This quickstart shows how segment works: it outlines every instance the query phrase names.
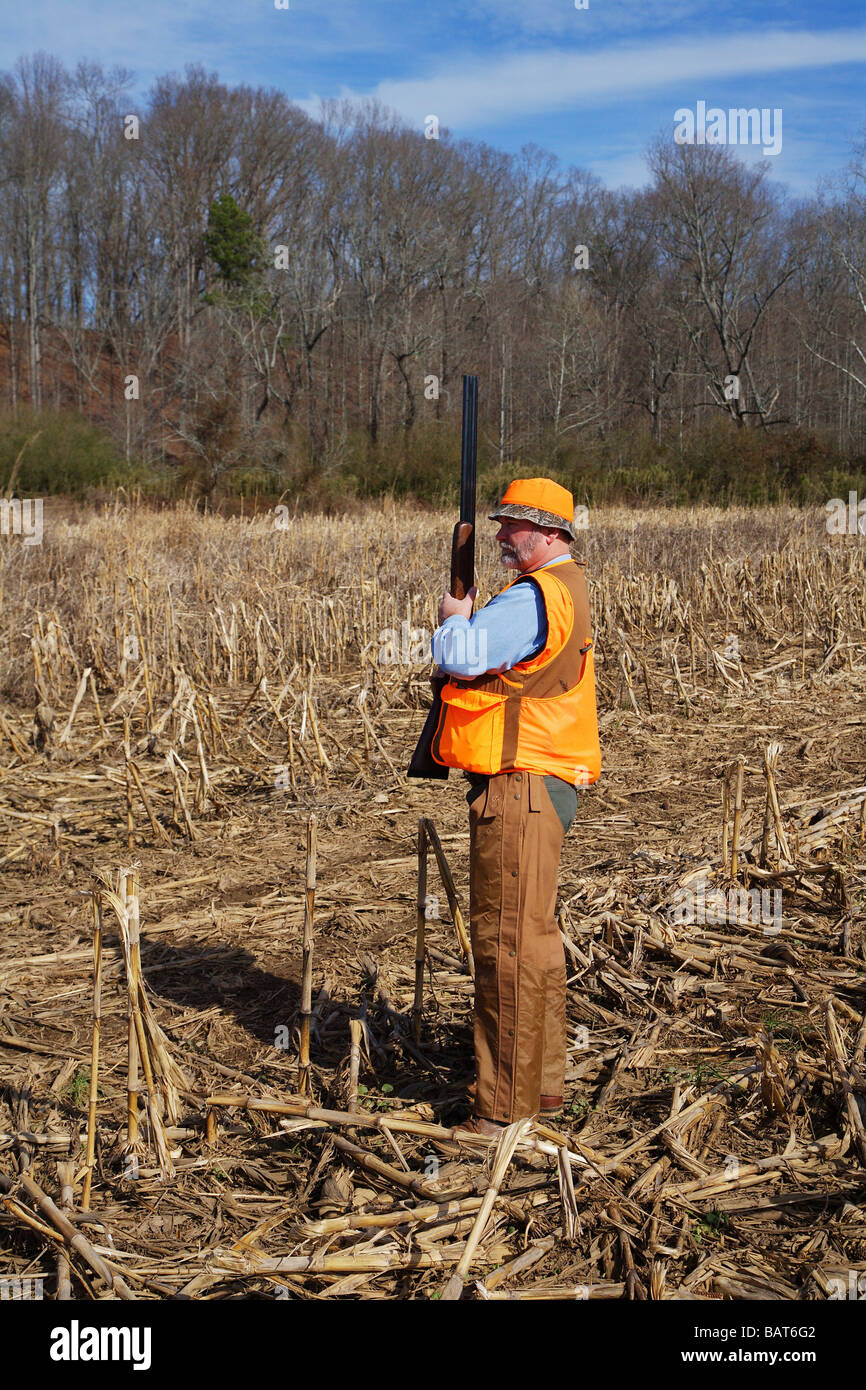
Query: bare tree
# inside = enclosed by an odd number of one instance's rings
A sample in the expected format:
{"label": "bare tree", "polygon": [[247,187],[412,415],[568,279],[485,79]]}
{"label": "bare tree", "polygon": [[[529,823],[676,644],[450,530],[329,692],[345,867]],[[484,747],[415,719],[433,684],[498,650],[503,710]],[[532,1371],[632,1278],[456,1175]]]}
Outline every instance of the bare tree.
{"label": "bare tree", "polygon": [[803,280],[804,301],[802,313],[797,316],[803,340],[814,358],[829,365],[860,393],[866,393],[866,137],[865,133],[842,181],[826,190],[809,215],[800,218],[799,230],[806,244],[805,260],[811,272]]}
{"label": "bare tree", "polygon": [[16,256],[15,272],[23,284],[22,307],[27,327],[28,379],[30,403],[38,409],[42,402],[41,343],[48,269],[59,248],[60,238],[56,215],[55,198],[61,183],[65,150],[68,95],[68,79],[62,66],[46,53],[40,53],[31,58],[18,60],[13,75],[0,78],[0,179],[11,205],[11,220]]}
{"label": "bare tree", "polygon": [[[681,301],[681,317],[708,383],[714,404],[727,411],[739,426],[755,415],[763,425],[769,423],[783,383],[761,379],[753,354],[757,330],[772,301],[795,272],[795,260],[777,245],[778,200],[767,186],[769,165],[765,161],[749,169],[740,164],[729,149],[718,146],[676,145],[661,137],[649,152],[659,202],[663,252],[680,271],[691,290]],[[743,377],[750,388],[748,396],[739,388]]]}

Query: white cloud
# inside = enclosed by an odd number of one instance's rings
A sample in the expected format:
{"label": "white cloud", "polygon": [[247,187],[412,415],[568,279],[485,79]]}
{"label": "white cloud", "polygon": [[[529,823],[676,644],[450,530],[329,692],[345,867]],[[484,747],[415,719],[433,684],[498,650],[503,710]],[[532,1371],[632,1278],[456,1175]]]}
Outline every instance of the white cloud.
{"label": "white cloud", "polygon": [[[771,99],[761,100],[761,86],[771,74],[866,60],[866,28],[823,32],[768,30],[714,37],[711,41],[692,39],[624,47],[619,45],[590,52],[551,50],[511,54],[457,65],[451,57],[426,78],[382,80],[367,94],[343,89],[342,96],[373,96],[416,126],[432,111],[456,133],[468,127],[512,122],[515,118],[588,105],[602,106],[658,89],[670,89],[672,107],[693,104],[698,98],[720,99],[718,92],[708,92],[706,83],[726,77],[756,78],[750,104],[773,105]],[[299,101],[315,115],[319,100]]]}
{"label": "white cloud", "polygon": [[65,0],[39,0],[39,5],[21,6],[4,14],[0,68],[11,70],[17,57],[46,49],[71,69],[80,58],[131,68],[142,87],[159,74],[182,71],[187,64],[198,63],[227,82],[272,85],[271,72],[259,75],[267,64],[286,52],[294,63],[324,64],[382,57],[384,50],[400,51],[403,41],[393,13],[406,0],[374,0],[373,8],[362,7],[359,21],[359,0],[290,0],[290,10],[276,10],[272,0],[232,0],[230,5],[218,6],[211,0],[148,0],[146,5],[123,5],[114,0],[80,0],[72,6]]}

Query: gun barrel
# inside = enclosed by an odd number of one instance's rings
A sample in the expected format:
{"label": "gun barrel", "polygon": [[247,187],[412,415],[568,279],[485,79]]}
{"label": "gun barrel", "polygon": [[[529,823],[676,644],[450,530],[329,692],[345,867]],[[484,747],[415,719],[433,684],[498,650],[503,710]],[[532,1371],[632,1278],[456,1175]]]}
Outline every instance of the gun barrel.
{"label": "gun barrel", "polygon": [[[451,593],[462,599],[474,584],[474,543],[478,394],[478,380],[477,376],[463,375],[462,455],[461,462],[460,519],[453,532],[451,563]],[[432,678],[433,702],[408,769],[408,776],[443,780],[448,778],[448,767],[436,762],[432,755],[432,746],[442,715],[442,689],[447,677],[440,673]]]}
{"label": "gun barrel", "polygon": [[478,377],[473,375],[463,375],[463,397],[460,520],[474,525],[475,519],[476,469],[477,455],[478,385]]}

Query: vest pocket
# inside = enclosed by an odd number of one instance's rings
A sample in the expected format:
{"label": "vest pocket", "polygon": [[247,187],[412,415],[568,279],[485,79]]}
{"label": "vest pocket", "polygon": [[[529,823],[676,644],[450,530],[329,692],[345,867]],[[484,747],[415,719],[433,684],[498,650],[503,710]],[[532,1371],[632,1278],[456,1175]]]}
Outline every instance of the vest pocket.
{"label": "vest pocket", "polygon": [[492,773],[498,771],[501,761],[506,695],[457,686],[448,682],[442,690],[443,716],[440,722],[435,748],[437,759],[448,766],[459,767],[469,772]]}

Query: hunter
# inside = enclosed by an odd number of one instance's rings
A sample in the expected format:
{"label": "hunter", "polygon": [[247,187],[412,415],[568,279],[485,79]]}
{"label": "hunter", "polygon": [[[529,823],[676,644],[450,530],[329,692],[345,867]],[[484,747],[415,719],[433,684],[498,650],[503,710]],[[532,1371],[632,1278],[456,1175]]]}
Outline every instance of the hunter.
{"label": "hunter", "polygon": [[502,1125],[530,1115],[551,1119],[562,1112],[566,1058],[566,967],[555,911],[560,850],[577,808],[577,788],[597,781],[601,768],[594,675],[592,632],[584,564],[571,559],[569,545],[575,538],[572,493],[548,478],[512,481],[492,519],[500,522],[496,536],[503,565],[518,576],[473,616],[474,587],[461,601],[446,592],[439,607],[439,627],[433,637],[433,658],[449,678],[442,691],[443,713],[431,749],[436,762],[463,770],[469,782],[471,944],[475,962],[474,1040],[476,1069],[474,1112],[465,1127],[478,1133],[495,1134]]}

